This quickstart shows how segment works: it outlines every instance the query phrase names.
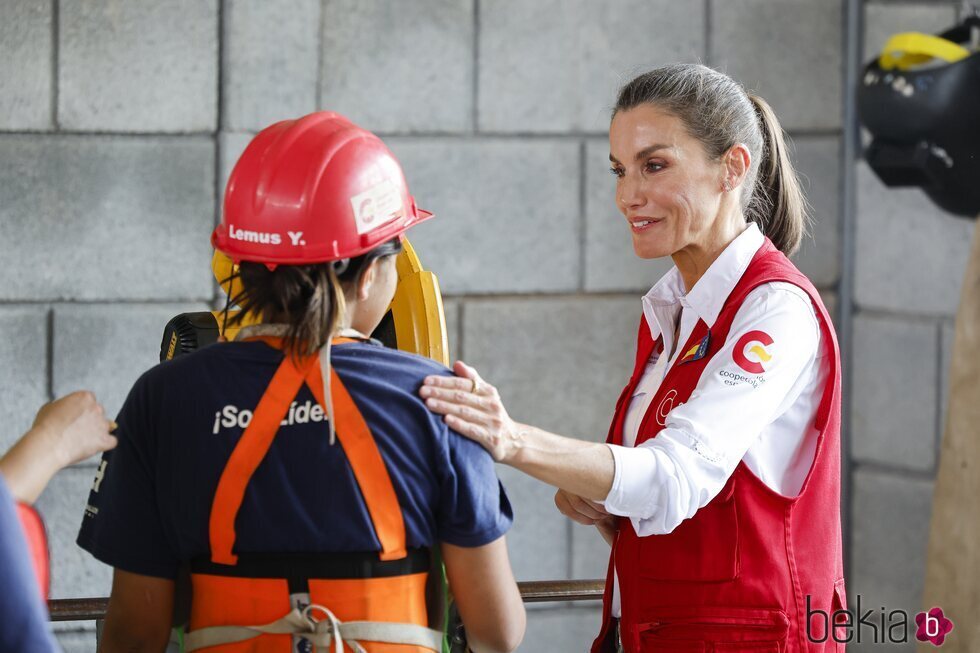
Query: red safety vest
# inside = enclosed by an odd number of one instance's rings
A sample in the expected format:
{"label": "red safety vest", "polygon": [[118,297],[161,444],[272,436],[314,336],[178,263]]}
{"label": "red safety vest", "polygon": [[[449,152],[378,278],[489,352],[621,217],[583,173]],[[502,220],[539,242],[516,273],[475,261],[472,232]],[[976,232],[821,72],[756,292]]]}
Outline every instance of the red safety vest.
{"label": "red safety vest", "polygon": [[[610,613],[614,568],[620,583],[622,616],[618,627],[625,652],[700,652],[807,653],[845,650],[828,631],[830,615],[846,607],[840,519],[840,371],[838,346],[830,318],[815,288],[767,238],[726,301],[712,328],[699,320],[682,352],[697,346],[710,333],[708,354],[697,360],[671,366],[639,427],[636,445],[656,436],[663,427],[656,418],[660,406],[671,399],[673,407],[688,401],[710,359],[726,341],[735,315],[748,294],[761,284],[780,281],[794,284],[808,293],[817,312],[830,371],[814,423],[819,432],[814,462],[798,497],[785,497],[768,488],[742,461],[717,496],[669,534],[638,537],[628,518],[619,518],[619,530],[612,549],[604,599],[603,627],[591,650],[595,653],[615,650]],[[635,370],[617,405],[607,442],[621,445],[624,417],[636,386],[655,347],[662,348],[662,338],[654,342],[644,319],[640,325]]]}
{"label": "red safety vest", "polygon": [[[192,597],[187,650],[204,650],[225,653],[289,653],[292,649],[292,635],[246,632],[243,641],[234,642],[237,629],[216,627],[269,625],[291,612],[290,597],[298,577],[312,604],[328,609],[330,615],[317,607],[308,614],[316,621],[339,624],[371,622],[372,626],[404,624],[425,628],[430,624],[425,595],[429,571],[428,550],[407,550],[404,517],[385,464],[365,420],[334,369],[330,371],[336,433],[359,486],[382,549],[372,554],[270,555],[234,554],[235,521],[250,479],[268,451],[284,416],[305,382],[321,406],[325,406],[321,370],[317,355],[295,362],[287,355],[274,375],[223,470],[213,501],[209,525],[211,561],[191,566]],[[369,641],[373,631],[361,629],[360,635],[345,637],[356,640],[369,653],[431,653],[430,647]],[[231,643],[202,645],[201,633],[210,630]],[[270,346],[281,347],[281,339],[262,337]],[[337,338],[333,343],[354,341]],[[356,650],[346,645],[344,651]]]}
{"label": "red safety vest", "polygon": [[46,533],[43,521],[39,514],[32,506],[19,502],[17,506],[18,515],[27,543],[42,596],[46,602],[49,596],[50,588],[50,559]]}

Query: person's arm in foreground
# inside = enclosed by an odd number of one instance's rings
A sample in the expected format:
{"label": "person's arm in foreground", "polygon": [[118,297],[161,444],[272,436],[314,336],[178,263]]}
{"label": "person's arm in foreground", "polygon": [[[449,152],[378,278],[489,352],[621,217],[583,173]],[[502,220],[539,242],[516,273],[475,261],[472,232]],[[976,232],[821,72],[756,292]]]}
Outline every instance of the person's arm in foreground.
{"label": "person's arm in foreground", "polygon": [[0,651],[7,653],[55,653],[59,649],[50,630],[47,612],[20,524],[14,501],[0,475]]}
{"label": "person's arm in foreground", "polygon": [[450,588],[465,626],[469,647],[476,653],[508,653],[516,649],[523,638],[526,625],[525,610],[510,565],[504,536],[488,544],[475,547],[461,547],[442,542],[441,549]]}
{"label": "person's arm in foreground", "polygon": [[11,493],[16,500],[29,504],[34,502],[57,471],[116,445],[116,438],[109,434],[112,423],[105,416],[102,407],[91,392],[77,391],[41,407],[31,428],[0,460],[0,471]]}
{"label": "person's arm in foreground", "polygon": [[174,580],[141,575],[115,569],[111,593],[104,627],[98,650],[99,653],[162,652],[166,649],[170,635],[174,595]]}

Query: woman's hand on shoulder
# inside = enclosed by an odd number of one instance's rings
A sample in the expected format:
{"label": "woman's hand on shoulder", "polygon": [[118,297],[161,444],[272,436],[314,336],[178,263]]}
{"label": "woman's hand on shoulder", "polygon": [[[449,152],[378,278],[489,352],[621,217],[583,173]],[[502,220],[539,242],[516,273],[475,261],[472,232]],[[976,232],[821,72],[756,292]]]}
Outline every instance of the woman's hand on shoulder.
{"label": "woman's hand on shoulder", "polygon": [[116,446],[118,440],[109,433],[115,428],[115,424],[105,416],[103,407],[90,391],[77,391],[44,405],[38,412],[31,430],[44,431],[48,433],[53,451],[62,466],[68,466]]}
{"label": "woman's hand on shoulder", "polygon": [[483,380],[475,369],[458,360],[452,368],[457,376],[427,376],[418,392],[431,410],[444,416],[445,423],[454,430],[484,447],[497,462],[506,462],[516,453],[521,435],[521,426],[509,417],[496,388]]}

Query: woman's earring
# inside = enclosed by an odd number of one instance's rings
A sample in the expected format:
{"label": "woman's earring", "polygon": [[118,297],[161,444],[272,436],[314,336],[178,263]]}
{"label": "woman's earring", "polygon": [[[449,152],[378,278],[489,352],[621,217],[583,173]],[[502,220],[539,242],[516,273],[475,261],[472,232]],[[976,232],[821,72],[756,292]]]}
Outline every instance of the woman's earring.
{"label": "woman's earring", "polygon": [[723,186],[725,192],[729,192],[732,190],[730,182],[726,179]]}

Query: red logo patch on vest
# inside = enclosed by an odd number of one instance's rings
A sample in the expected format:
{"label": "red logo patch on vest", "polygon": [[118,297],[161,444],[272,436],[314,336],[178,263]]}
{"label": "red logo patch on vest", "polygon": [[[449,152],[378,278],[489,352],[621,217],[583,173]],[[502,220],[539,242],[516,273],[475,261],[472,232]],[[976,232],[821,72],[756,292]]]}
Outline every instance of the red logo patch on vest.
{"label": "red logo patch on vest", "polygon": [[[759,330],[754,330],[743,335],[737,342],[733,351],[733,360],[745,371],[755,374],[761,374],[765,372],[764,364],[773,358],[765,348],[775,342],[766,332]],[[752,353],[757,360],[750,360],[745,354]]]}

